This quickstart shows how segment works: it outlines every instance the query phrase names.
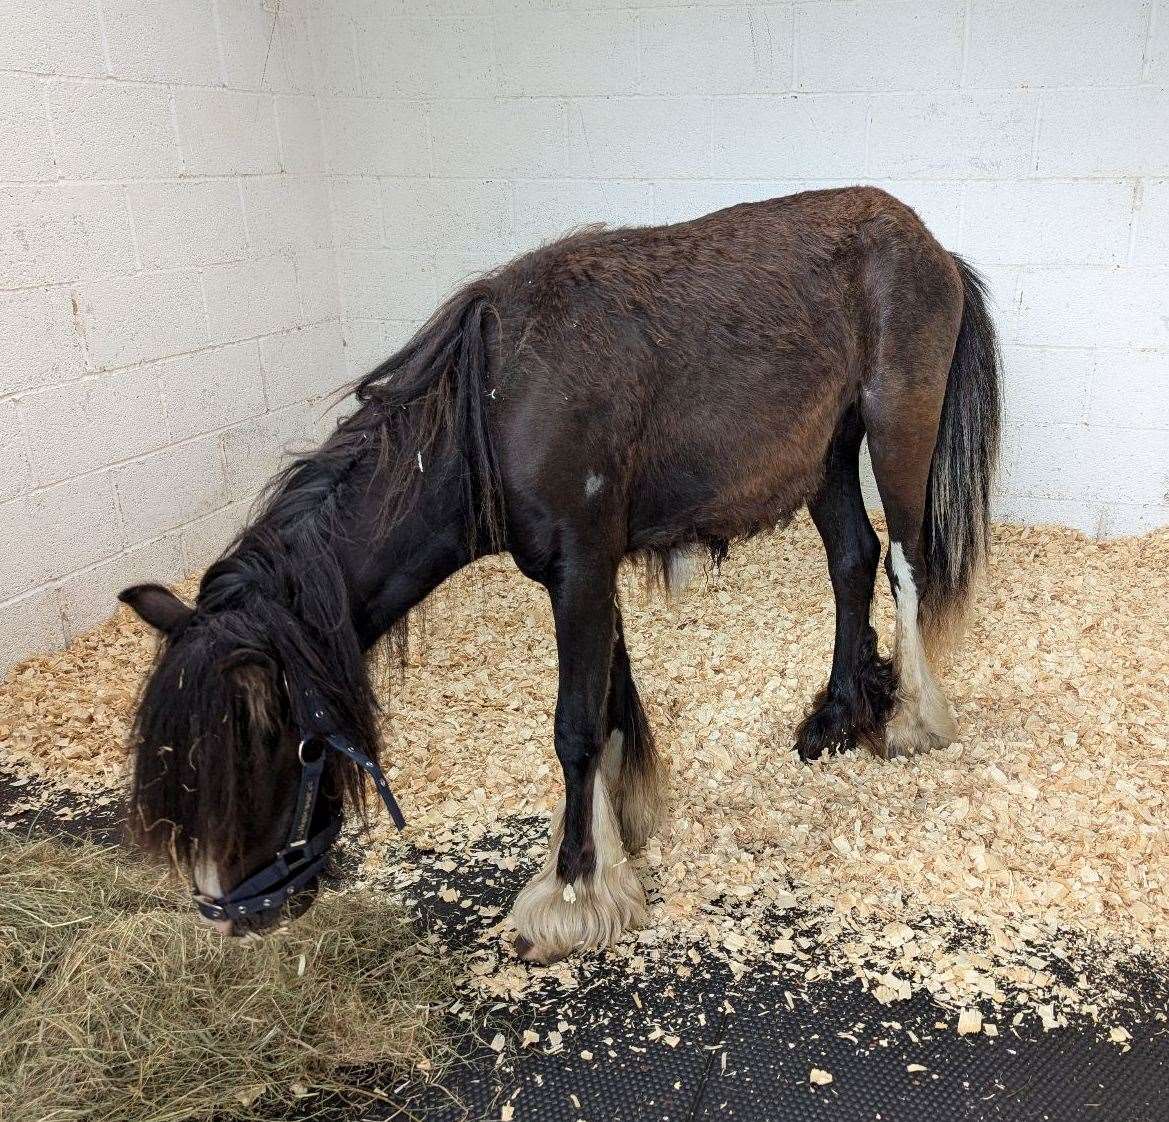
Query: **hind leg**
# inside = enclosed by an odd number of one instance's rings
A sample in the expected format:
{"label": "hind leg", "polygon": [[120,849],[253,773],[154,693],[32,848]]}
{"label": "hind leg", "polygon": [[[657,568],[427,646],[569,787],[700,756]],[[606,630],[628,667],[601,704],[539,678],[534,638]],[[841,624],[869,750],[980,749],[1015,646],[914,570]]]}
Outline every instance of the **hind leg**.
{"label": "hind leg", "polygon": [[856,747],[858,739],[876,747],[893,700],[894,678],[890,664],[877,653],[876,634],[870,624],[870,611],[881,547],[865,510],[859,477],[859,451],[863,430],[857,410],[848,411],[830,445],[823,484],[808,508],[824,543],[836,607],[835,640],[830,678],[797,731],[796,750],[804,761]]}
{"label": "hind leg", "polygon": [[956,727],[951,709],[938,683],[923,636],[921,601],[926,582],[923,530],[927,504],[927,490],[947,372],[946,364],[939,364],[933,376],[886,378],[872,391],[866,391],[864,416],[873,468],[887,520],[890,543],[885,565],[896,606],[894,661],[897,677],[896,705],[885,730],[885,752],[890,758],[944,746],[956,739]]}
{"label": "hind leg", "polygon": [[640,851],[657,828],[661,804],[661,763],[633,677],[624,638],[621,614],[617,609],[607,709],[607,737],[600,768],[611,795],[626,850],[631,854]]}

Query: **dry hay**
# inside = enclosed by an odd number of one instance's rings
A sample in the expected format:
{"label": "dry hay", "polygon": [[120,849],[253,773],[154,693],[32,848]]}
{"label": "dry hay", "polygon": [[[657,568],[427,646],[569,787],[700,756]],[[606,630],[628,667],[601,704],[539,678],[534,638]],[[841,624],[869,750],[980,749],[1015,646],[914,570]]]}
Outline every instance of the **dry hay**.
{"label": "dry hay", "polygon": [[[430,1067],[444,1054],[440,1011],[449,1001],[453,970],[435,948],[423,949],[404,911],[360,894],[328,895],[300,923],[267,939],[226,940],[191,920],[189,895],[146,866],[128,863],[106,848],[17,841],[0,837],[0,1116],[12,1121],[53,1119],[57,1122],[177,1122],[181,1119],[275,1117],[294,1100],[308,1117],[324,1091],[358,1091],[344,1073],[347,1066],[377,1064],[397,1072]],[[388,1097],[378,1089],[364,1089],[363,1097]]]}
{"label": "dry hay", "polygon": [[[726,958],[736,973],[761,954],[810,982],[822,971],[808,952],[829,942],[841,966],[890,1003],[924,987],[958,1009],[985,1003],[988,1022],[1030,1011],[1049,1028],[1073,1013],[1104,1016],[1119,992],[1109,965],[1133,950],[1158,954],[1169,934],[1169,842],[1166,837],[1169,531],[1107,543],[1055,528],[997,527],[994,560],[965,640],[943,678],[958,713],[962,741],[941,752],[892,764],[855,754],[803,767],[790,750],[795,725],[828,672],[834,617],[821,546],[806,518],[783,533],[739,546],[725,566],[673,604],[646,597],[633,573],[624,584],[626,627],[634,670],[672,776],[671,818],[640,860],[644,877],[661,891],[648,931],[613,952],[636,963],[670,938]],[[410,820],[407,841],[441,850],[466,845],[507,816],[548,812],[559,795],[559,771],[552,749],[555,656],[547,598],[505,559],[493,559],[451,579],[428,602],[426,636],[388,700],[391,779]],[[132,688],[150,650],[138,627],[121,620],[83,640],[70,652],[33,661],[0,693],[7,751],[34,770],[83,785],[113,781]],[[501,993],[517,993],[534,972],[515,966],[497,946],[486,950],[479,981]],[[402,864],[393,828],[378,827],[368,869],[389,874]],[[883,635],[890,634],[890,602],[881,579],[877,611]]]}

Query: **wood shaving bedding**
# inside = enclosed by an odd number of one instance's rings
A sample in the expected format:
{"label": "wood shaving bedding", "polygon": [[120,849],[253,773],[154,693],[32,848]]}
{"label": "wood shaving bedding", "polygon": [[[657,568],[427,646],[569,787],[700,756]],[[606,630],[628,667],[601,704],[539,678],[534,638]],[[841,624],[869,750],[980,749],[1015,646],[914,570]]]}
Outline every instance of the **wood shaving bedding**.
{"label": "wood shaving bedding", "polygon": [[[859,753],[802,766],[790,750],[795,726],[826,675],[832,648],[833,610],[822,546],[805,517],[780,534],[735,547],[727,564],[673,603],[648,596],[634,571],[622,579],[626,633],[636,678],[672,777],[668,819],[637,862],[651,894],[651,928],[609,952],[631,965],[667,940],[685,940],[742,973],[758,955],[784,964],[803,985],[818,980],[824,946],[882,1002],[895,1003],[924,988],[961,1013],[960,1031],[984,1031],[1026,1011],[1053,1028],[1074,1014],[1100,1016],[1118,996],[1116,974],[1132,950],[1162,956],[1169,937],[1169,642],[1169,531],[1103,543],[1057,528],[996,527],[996,551],[969,630],[942,679],[959,718],[960,742],[916,759],[887,762]],[[413,648],[404,678],[392,678],[387,705],[389,775],[409,819],[408,842],[453,852],[515,815],[548,814],[562,792],[550,726],[557,679],[548,597],[500,557],[455,576],[428,601],[424,641]],[[0,688],[0,760],[72,790],[102,791],[119,782],[134,692],[154,646],[139,624],[123,616],[77,641],[68,651],[29,661]],[[479,979],[490,990],[495,976],[513,999],[539,970],[517,967],[496,949]],[[387,823],[373,831],[369,875],[398,867],[400,841]],[[881,577],[875,614],[883,638],[891,634],[891,599]]]}

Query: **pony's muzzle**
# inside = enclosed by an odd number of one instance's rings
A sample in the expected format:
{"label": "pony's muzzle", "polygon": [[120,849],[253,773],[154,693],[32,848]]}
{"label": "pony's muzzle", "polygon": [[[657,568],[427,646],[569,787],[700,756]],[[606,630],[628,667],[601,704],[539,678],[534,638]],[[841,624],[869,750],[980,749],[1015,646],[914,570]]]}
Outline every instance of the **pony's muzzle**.
{"label": "pony's muzzle", "polygon": [[225,937],[233,934],[233,921],[230,919],[214,920],[200,915],[200,921]]}

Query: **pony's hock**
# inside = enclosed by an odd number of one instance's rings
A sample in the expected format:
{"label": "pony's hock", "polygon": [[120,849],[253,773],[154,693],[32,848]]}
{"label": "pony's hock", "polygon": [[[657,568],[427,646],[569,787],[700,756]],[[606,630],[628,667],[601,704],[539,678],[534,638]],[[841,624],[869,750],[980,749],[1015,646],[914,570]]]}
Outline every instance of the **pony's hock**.
{"label": "pony's hock", "polygon": [[[296,461],[274,481],[266,506],[204,577],[194,609],[153,585],[128,590],[123,598],[166,636],[135,721],[134,823],[144,844],[214,871],[222,902],[244,890],[308,817],[315,838],[339,826],[344,805],[363,798],[359,765],[377,776],[377,707],[365,656],[383,635],[402,643],[409,613],[442,581],[480,556],[505,550],[550,597],[560,671],[553,737],[566,788],[546,863],[517,898],[513,914],[523,954],[543,961],[609,942],[644,916],[644,893],[626,858],[642,844],[657,814],[660,769],[626,652],[616,580],[622,559],[640,555],[672,582],[677,559],[696,549],[724,558],[729,543],[781,525],[806,504],[825,546],[837,614],[830,679],[797,736],[804,759],[866,743],[891,756],[947,745],[956,730],[934,670],[968,603],[973,576],[983,557],[1000,413],[995,340],[979,278],[934,240],[912,211],[879,189],[854,187],[746,204],[674,226],[585,231],[521,257],[451,297],[409,344],[357,384],[357,409],[318,450]],[[857,456],[866,437],[890,532],[886,568],[897,610],[891,666],[878,657],[869,615],[881,549],[862,502]],[[329,751],[306,811],[299,690],[315,691],[350,751]],[[306,870],[278,860],[270,890]]]}

